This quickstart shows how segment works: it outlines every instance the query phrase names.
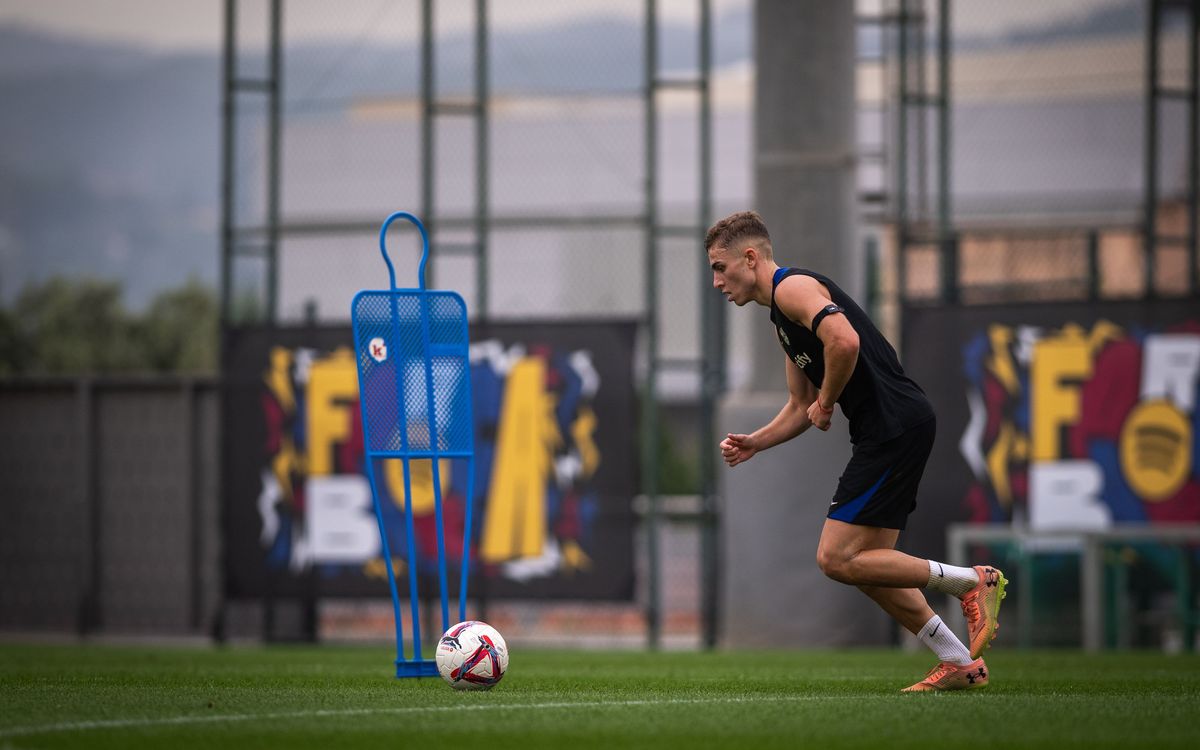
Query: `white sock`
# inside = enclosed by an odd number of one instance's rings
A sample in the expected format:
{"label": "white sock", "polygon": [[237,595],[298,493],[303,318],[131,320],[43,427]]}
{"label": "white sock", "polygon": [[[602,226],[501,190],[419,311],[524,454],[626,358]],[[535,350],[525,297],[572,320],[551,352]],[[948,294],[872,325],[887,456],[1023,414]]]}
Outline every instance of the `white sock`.
{"label": "white sock", "polygon": [[960,597],[979,584],[979,575],[973,568],[955,566],[934,561],[928,560],[930,572],[926,587],[939,592]]}
{"label": "white sock", "polygon": [[970,656],[969,651],[966,647],[943,622],[939,615],[935,614],[921,629],[917,635],[920,641],[934,652],[941,662],[947,662],[962,666],[970,664],[974,661]]}

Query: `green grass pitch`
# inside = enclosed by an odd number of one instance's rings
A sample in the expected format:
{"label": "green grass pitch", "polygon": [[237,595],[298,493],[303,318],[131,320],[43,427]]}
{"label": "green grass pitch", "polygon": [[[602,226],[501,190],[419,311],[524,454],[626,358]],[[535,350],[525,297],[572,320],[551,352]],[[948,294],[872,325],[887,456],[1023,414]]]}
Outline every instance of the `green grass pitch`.
{"label": "green grass pitch", "polygon": [[1200,658],[1133,653],[1086,656],[1072,652],[1021,652],[993,649],[987,657],[994,681],[988,688],[961,693],[906,695],[897,691],[922,676],[933,660],[924,654],[878,651],[655,653],[513,650],[508,675],[490,692],[456,692],[437,679],[397,680],[392,675],[392,650],[383,646],[183,648],[179,647],[0,645],[0,749],[37,748],[243,748],[247,747],[380,749],[397,747],[604,748],[812,747],[817,748],[1200,748]]}

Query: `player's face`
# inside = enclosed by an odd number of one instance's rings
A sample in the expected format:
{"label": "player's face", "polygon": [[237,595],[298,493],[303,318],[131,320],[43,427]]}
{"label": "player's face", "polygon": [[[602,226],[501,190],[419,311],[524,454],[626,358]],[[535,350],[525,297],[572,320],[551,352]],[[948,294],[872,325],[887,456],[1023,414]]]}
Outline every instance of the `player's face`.
{"label": "player's face", "polygon": [[738,252],[714,246],[708,253],[711,268],[713,273],[713,286],[735,304],[741,306],[753,299],[755,276],[748,264],[746,252]]}

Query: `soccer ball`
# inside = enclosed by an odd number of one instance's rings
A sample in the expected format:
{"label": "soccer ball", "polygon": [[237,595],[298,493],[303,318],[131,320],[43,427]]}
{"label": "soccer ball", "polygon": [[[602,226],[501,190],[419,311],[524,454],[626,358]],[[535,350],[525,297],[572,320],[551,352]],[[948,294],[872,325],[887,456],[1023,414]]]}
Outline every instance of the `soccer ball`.
{"label": "soccer ball", "polygon": [[452,626],[443,634],[436,649],[435,660],[440,676],[453,687],[462,690],[488,690],[500,681],[508,667],[508,650],[503,637],[492,626],[480,621],[465,621]]}

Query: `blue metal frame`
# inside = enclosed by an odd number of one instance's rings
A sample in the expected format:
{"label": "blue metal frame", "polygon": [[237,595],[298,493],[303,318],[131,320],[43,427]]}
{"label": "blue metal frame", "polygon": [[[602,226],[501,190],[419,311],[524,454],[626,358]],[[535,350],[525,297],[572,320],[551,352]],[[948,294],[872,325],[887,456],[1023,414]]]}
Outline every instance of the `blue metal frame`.
{"label": "blue metal frame", "polygon": [[[427,290],[425,284],[429,247],[428,233],[418,218],[408,212],[394,212],[384,222],[380,231],[380,250],[389,272],[389,291],[359,291],[351,305],[364,435],[364,451],[390,591],[393,599],[397,646],[396,677],[436,676],[436,661],[423,658],[422,651],[410,464],[413,459],[431,460],[437,534],[438,573],[443,633],[450,625],[447,585],[447,565],[441,495],[440,460],[444,458],[468,460],[466,504],[461,564],[458,621],[465,620],[474,491],[474,454],[473,421],[467,413],[466,450],[440,450],[435,405],[433,370],[434,355],[460,357],[465,365],[465,401],[461,408],[471,410],[469,355],[466,304],[455,292]],[[394,365],[398,411],[396,424],[374,424],[369,411],[362,355],[357,351],[360,344],[359,300],[367,295],[376,296],[386,295],[390,304],[391,341],[395,347],[402,337],[398,306],[401,298],[417,298],[419,305],[420,337],[424,362],[426,411],[429,431],[429,450],[412,450],[409,444],[403,368]],[[405,498],[406,538],[412,630],[412,659],[405,658],[401,606],[375,472],[375,459],[398,459],[402,461]],[[386,249],[386,233],[392,222],[402,218],[414,224],[420,233],[423,245],[418,274],[418,288],[396,288],[394,267]],[[460,344],[433,344],[430,329],[432,302],[437,297],[454,299],[462,310]],[[400,450],[372,450],[374,427],[399,429]]]}

